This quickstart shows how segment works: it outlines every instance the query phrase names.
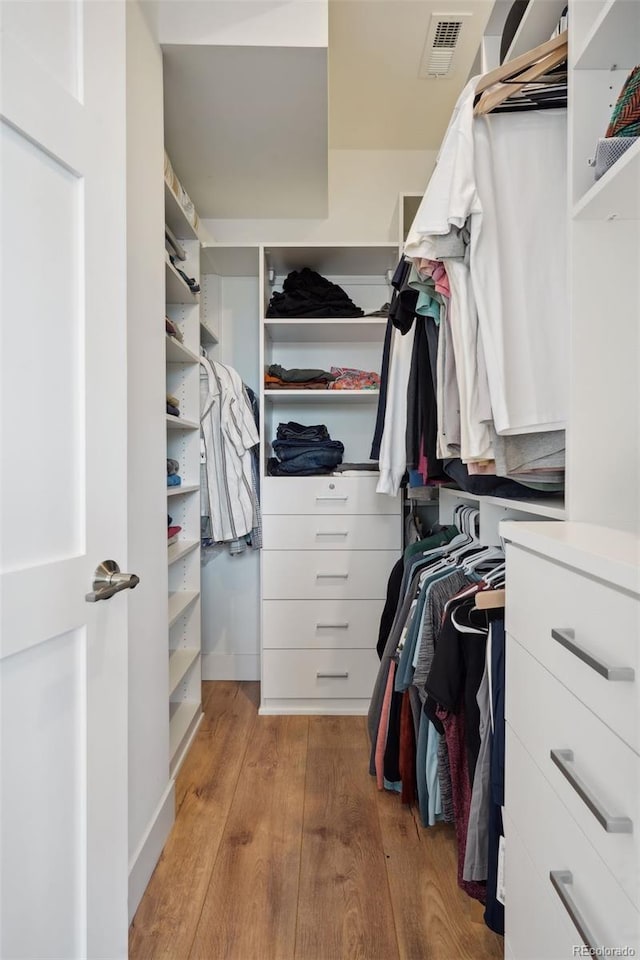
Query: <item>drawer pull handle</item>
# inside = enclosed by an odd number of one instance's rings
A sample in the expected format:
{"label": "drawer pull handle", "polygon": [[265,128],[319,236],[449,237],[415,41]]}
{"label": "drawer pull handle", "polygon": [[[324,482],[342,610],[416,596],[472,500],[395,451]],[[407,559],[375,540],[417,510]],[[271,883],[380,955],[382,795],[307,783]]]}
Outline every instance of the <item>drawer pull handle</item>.
{"label": "drawer pull handle", "polygon": [[344,537],[348,536],[348,531],[317,531],[316,534],[317,537],[323,536],[332,537]]}
{"label": "drawer pull handle", "polygon": [[316,573],[316,579],[348,579],[350,573]]}
{"label": "drawer pull handle", "polygon": [[603,809],[581,778],[567,765],[574,761],[573,751],[569,749],[551,749],[550,754],[551,759],[607,833],[633,833],[633,825],[631,819],[627,817],[611,816]]}
{"label": "drawer pull handle", "polygon": [[567,888],[572,885],[573,879],[571,871],[564,870],[550,871],[549,878],[569,916],[586,946],[591,950],[595,956],[598,951],[598,944],[580,910]]}
{"label": "drawer pull handle", "polygon": [[568,629],[551,629],[552,638],[603,677],[611,681],[632,681],[636,678],[634,669],[629,667],[612,667],[603,663],[575,642],[575,630]]}
{"label": "drawer pull handle", "polygon": [[349,622],[335,623],[325,623],[319,622],[315,624],[317,629],[349,629]]}
{"label": "drawer pull handle", "polygon": [[348,496],[316,496],[316,501],[340,501],[345,502],[349,500]]}
{"label": "drawer pull handle", "polygon": [[340,678],[345,679],[349,677],[348,671],[343,672],[317,672],[315,676],[319,679],[324,678]]}

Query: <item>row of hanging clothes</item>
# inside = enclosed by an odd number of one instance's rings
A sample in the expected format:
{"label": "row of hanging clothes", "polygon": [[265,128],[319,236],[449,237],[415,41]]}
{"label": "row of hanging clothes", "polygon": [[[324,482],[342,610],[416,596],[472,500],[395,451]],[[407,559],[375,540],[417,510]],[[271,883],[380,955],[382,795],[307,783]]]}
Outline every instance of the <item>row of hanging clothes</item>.
{"label": "row of hanging clothes", "polygon": [[427,483],[454,482],[472,494],[524,499],[560,494],[564,491],[568,353],[566,77],[567,31],[521,57],[469,82],[458,99],[432,175],[408,235],[403,255],[392,281],[393,291],[383,355],[378,417],[371,455],[381,464],[378,492],[394,495],[412,469]]}
{"label": "row of hanging clothes", "polygon": [[502,828],[501,810],[504,800],[504,599],[505,556],[502,547],[484,546],[478,538],[479,511],[462,505],[455,509],[453,525],[435,527],[426,538],[409,545],[391,572],[380,627],[377,650],[381,662],[367,718],[371,743],[370,774],[376,777],[378,788],[399,793],[401,802],[416,806],[425,829],[444,823],[454,823],[458,852],[458,884],[472,897],[485,904],[485,921],[493,931],[503,934],[504,916],[498,878]]}

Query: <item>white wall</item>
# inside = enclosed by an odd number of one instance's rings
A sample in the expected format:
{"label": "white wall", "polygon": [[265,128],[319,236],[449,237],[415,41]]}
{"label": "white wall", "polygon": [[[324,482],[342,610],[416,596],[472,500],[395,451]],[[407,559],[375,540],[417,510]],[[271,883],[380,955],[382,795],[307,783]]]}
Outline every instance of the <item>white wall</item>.
{"label": "white wall", "polygon": [[436,151],[406,150],[329,150],[329,214],[326,219],[272,220],[238,219],[230,220],[210,219],[203,222],[215,240],[222,242],[381,242],[398,242],[398,197],[401,192],[424,192],[436,161]]}
{"label": "white wall", "polygon": [[128,346],[128,516],[130,568],[140,576],[140,584],[129,596],[129,819],[130,915],[135,909],[157,860],[173,820],[174,804],[169,774],[166,506],[165,422],[164,243],[163,132],[162,61],[137,2],[130,0],[127,6],[127,178]]}

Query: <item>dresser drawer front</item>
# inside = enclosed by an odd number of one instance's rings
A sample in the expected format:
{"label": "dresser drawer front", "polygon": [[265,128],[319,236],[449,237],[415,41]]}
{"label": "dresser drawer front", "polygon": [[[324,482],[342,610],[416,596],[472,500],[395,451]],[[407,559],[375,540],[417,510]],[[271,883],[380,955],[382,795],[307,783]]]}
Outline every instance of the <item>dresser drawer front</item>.
{"label": "dresser drawer front", "polygon": [[261,492],[262,515],[275,514],[399,514],[401,509],[400,498],[375,493],[378,477],[337,477],[265,477]]}
{"label": "dresser drawer front", "polygon": [[376,647],[381,614],[384,600],[335,600],[266,600],[263,604],[263,645],[264,649],[301,648],[361,648],[372,649]]}
{"label": "dresser drawer front", "polygon": [[[638,683],[640,636],[640,602],[629,595],[584,576],[575,571],[509,544],[507,550],[507,631],[523,645],[628,743],[636,750],[640,750],[640,697]],[[568,630],[575,644],[598,662],[614,668],[631,668],[635,674],[635,680],[608,680],[561,642]],[[551,635],[556,632],[558,640]]]}
{"label": "dresser drawer front", "polygon": [[263,699],[324,699],[328,698],[349,699],[370,699],[379,667],[379,661],[374,650],[348,649],[337,650],[264,650],[263,655]]}
{"label": "dresser drawer front", "polygon": [[276,550],[396,550],[399,557],[401,548],[401,529],[399,517],[391,514],[383,515],[291,515],[267,515],[263,517],[263,541],[265,549]]}
{"label": "dresser drawer front", "polygon": [[[507,649],[506,711],[508,723],[523,743],[567,810],[634,902],[640,901],[640,758],[626,744],[552,676],[517,642],[509,637]],[[603,823],[606,817],[610,831],[628,830],[632,832],[608,832]],[[512,782],[514,775],[509,758],[508,775]]]}
{"label": "dresser drawer front", "polygon": [[[616,878],[584,835],[514,732],[507,726],[506,754],[507,758],[506,810],[531,858],[539,880],[558,900],[561,910],[569,913],[551,883],[550,873],[558,871],[571,873],[571,883],[564,888],[588,925],[595,946],[640,948],[639,924],[640,915],[619,885]],[[581,944],[581,939],[576,929],[574,944]],[[510,877],[506,874],[507,890]]]}
{"label": "dresser drawer front", "polygon": [[397,551],[282,551],[262,550],[262,579],[264,600],[277,599],[353,599],[368,600],[385,598],[388,578],[397,557]]}

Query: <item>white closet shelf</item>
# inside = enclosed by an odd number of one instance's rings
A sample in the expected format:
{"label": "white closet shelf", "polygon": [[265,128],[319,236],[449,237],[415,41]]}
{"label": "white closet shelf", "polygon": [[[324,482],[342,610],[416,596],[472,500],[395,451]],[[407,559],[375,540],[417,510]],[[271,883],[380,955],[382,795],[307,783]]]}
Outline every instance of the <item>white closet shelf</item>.
{"label": "white closet shelf", "polygon": [[239,245],[223,243],[217,244],[203,244],[201,251],[201,274],[205,275],[209,274],[233,277],[258,277],[259,269],[259,255],[260,249],[258,244],[250,245]]}
{"label": "white closet shelf", "polygon": [[194,493],[200,490],[200,486],[197,484],[192,484],[190,485],[186,485],[167,487],[167,497],[173,497]]}
{"label": "white closet shelf", "polygon": [[183,758],[190,743],[190,739],[184,743],[186,736],[190,731],[195,732],[195,727],[201,714],[201,701],[183,701],[177,704],[170,703],[170,775],[174,775]]}
{"label": "white closet shelf", "polygon": [[602,177],[594,183],[581,199],[574,205],[573,216],[575,220],[636,220],[640,218],[640,144],[639,138]]}
{"label": "white closet shelf", "polygon": [[166,363],[196,363],[200,361],[196,354],[173,337],[166,335]]}
{"label": "white closet shelf", "polygon": [[174,563],[193,552],[199,545],[201,541],[195,540],[180,540],[168,547],[168,564],[170,565]]}
{"label": "white closet shelf", "polygon": [[563,496],[526,500],[519,500],[499,497],[474,495],[464,491],[446,487],[440,487],[442,500],[442,494],[453,496],[455,499],[477,504],[483,503],[518,511],[535,516],[539,516],[555,520],[563,520],[567,517]]}
{"label": "white closet shelf", "polygon": [[388,270],[395,270],[399,257],[399,249],[397,244],[387,244],[366,243],[362,244],[323,245],[293,244],[281,245],[273,244],[265,246],[265,259],[267,268],[275,270],[276,275],[285,275],[292,271],[308,267],[325,276],[365,276],[384,277]]}
{"label": "white closet shelf", "polygon": [[187,218],[181,205],[177,197],[167,182],[165,181],[164,185],[165,189],[165,222],[177,239],[197,239],[198,237],[196,230]]}
{"label": "white closet shelf", "polygon": [[338,319],[332,318],[323,319],[311,318],[287,319],[279,318],[265,318],[264,323],[265,333],[271,342],[317,343],[360,342],[383,342],[388,319],[379,317]]}
{"label": "white closet shelf", "polygon": [[576,52],[575,69],[582,70],[609,70],[615,64],[619,68],[631,69],[638,63],[639,57],[638,39],[640,35],[640,4],[635,0],[606,0],[600,13],[593,24],[585,39],[582,49]]}
{"label": "white closet shelf", "polygon": [[200,654],[199,648],[182,648],[174,651],[170,651],[169,664],[169,696],[172,696]]}
{"label": "white closet shelf", "polygon": [[550,38],[559,21],[563,11],[567,4],[566,0],[530,0],[528,5],[505,57],[505,62],[511,61],[516,57],[532,49]]}
{"label": "white closet shelf", "polygon": [[218,333],[214,331],[201,320],[200,323],[200,328],[201,342],[208,344],[217,344],[219,341]]}
{"label": "white closet shelf", "polygon": [[196,601],[199,596],[199,591],[177,591],[169,595],[168,604],[169,628],[171,628],[185,611]]}
{"label": "white closet shelf", "polygon": [[264,390],[265,401],[274,402],[295,402],[312,403],[316,402],[325,403],[339,402],[352,403],[377,403],[380,390],[302,390]]}
{"label": "white closet shelf", "polygon": [[189,420],[182,417],[177,417],[170,414],[166,414],[166,419],[167,427],[171,429],[182,430],[194,430],[199,429],[200,425],[198,422]]}
{"label": "white closet shelf", "polygon": [[188,285],[170,262],[167,256],[165,260],[165,296],[167,305],[193,305],[199,302],[199,295],[192,293]]}

